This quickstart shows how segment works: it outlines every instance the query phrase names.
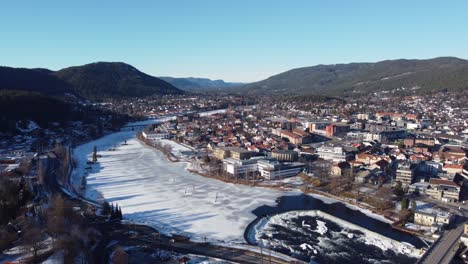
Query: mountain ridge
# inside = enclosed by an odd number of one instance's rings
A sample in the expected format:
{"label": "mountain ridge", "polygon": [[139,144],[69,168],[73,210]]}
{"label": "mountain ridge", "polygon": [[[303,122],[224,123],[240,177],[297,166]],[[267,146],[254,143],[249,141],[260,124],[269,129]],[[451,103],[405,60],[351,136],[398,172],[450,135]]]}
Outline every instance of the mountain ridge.
{"label": "mountain ridge", "polygon": [[220,89],[237,86],[244,84],[245,83],[227,82],[223,80],[219,79],[212,80],[214,79],[195,77],[170,77],[164,76],[159,78],[171,84],[178,88],[187,91],[194,91],[192,92],[203,90],[213,90]]}
{"label": "mountain ridge", "polygon": [[231,92],[255,94],[268,94],[272,92],[279,94],[294,94],[301,95],[316,94],[338,96],[379,91],[386,91],[403,87],[422,89],[427,91],[447,89],[452,90],[462,90],[468,88],[468,61],[453,57],[438,57],[438,58],[418,60],[406,59],[388,60],[371,63],[351,63],[309,66],[292,69],[272,76],[264,80],[233,88]]}

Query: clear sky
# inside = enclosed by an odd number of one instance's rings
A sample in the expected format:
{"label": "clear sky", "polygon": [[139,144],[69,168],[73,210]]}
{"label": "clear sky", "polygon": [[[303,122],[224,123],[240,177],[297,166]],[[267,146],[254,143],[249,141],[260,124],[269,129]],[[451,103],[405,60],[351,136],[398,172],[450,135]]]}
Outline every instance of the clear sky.
{"label": "clear sky", "polygon": [[65,67],[99,61],[124,61],[151,75],[219,78],[231,81],[256,81],[292,68],[322,64],[373,61],[402,58],[430,58],[440,56],[455,56],[468,59],[468,1],[464,0],[340,0],[150,0],[146,1],[140,0],[69,0],[4,0],[0,7],[0,65],[19,67],[43,67],[55,70]]}

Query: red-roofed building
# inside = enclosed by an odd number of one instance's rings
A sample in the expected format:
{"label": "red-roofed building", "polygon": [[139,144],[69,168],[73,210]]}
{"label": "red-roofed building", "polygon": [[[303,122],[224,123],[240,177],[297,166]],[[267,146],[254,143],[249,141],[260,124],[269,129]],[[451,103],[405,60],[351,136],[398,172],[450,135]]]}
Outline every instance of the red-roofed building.
{"label": "red-roofed building", "polygon": [[463,169],[463,165],[459,164],[444,164],[443,168],[447,173],[451,174],[462,173]]}

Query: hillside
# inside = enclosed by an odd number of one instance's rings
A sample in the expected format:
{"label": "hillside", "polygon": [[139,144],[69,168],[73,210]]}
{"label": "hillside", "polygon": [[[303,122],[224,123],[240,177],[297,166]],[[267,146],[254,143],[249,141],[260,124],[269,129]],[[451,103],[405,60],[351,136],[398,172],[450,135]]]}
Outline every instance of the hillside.
{"label": "hillside", "polygon": [[451,57],[441,57],[427,60],[391,60],[374,63],[358,63],[327,65],[320,65],[295,69],[270,77],[265,80],[245,85],[232,89],[232,92],[239,92],[255,94],[299,94],[341,95],[379,91],[388,91],[400,88],[413,89],[423,92],[446,89],[451,90],[460,90],[468,88],[468,61]]}
{"label": "hillside", "polygon": [[121,63],[108,63],[100,62],[90,64],[62,69],[56,72],[46,69],[32,69],[5,67],[0,67],[0,90],[12,90],[36,92],[46,95],[61,96],[67,93],[74,94],[92,100],[100,100],[112,98],[135,97],[155,95],[174,94],[184,93],[172,85],[158,78],[146,74],[127,64]]}
{"label": "hillside", "polygon": [[127,64],[118,62],[114,63],[108,62],[98,62],[85,65],[66,68],[55,72],[54,75],[67,82],[72,85],[74,91],[79,94],[89,99],[100,100],[108,98],[131,97],[139,97],[155,95],[170,94],[182,94],[183,92],[172,85],[158,78],[146,74]]}
{"label": "hillside", "polygon": [[0,67],[0,90],[18,90],[34,92],[38,92],[49,95],[62,95],[68,92],[73,92],[70,84],[49,73],[53,72],[45,69],[28,69],[22,68]]}
{"label": "hillside", "polygon": [[187,91],[213,90],[242,85],[242,83],[238,83],[226,82],[222,80],[213,80],[206,78],[198,78],[190,77],[186,78],[164,77],[158,77],[161,79],[171,84],[180,89]]}
{"label": "hillside", "polygon": [[0,90],[0,112],[3,113],[0,118],[0,132],[11,132],[15,130],[16,122],[22,120],[31,120],[37,123],[41,126],[46,126],[50,122],[60,122],[68,120],[73,120],[75,114],[73,106],[59,99],[34,92],[22,91]]}

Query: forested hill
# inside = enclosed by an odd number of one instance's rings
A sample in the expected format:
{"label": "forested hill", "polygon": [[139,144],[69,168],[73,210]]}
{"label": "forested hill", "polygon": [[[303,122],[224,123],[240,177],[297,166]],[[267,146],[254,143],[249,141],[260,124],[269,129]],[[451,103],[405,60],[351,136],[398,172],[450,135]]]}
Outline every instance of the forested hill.
{"label": "forested hill", "polygon": [[312,94],[339,96],[353,94],[361,94],[379,91],[390,91],[398,89],[411,90],[422,92],[447,89],[453,91],[468,89],[468,61],[452,57],[441,57],[427,60],[408,60],[404,59],[383,61],[375,63],[358,63],[327,65],[320,65],[295,69],[287,71],[258,82],[232,88],[231,91],[239,93],[288,95],[295,94],[299,95]]}
{"label": "forested hill", "polygon": [[71,84],[75,92],[87,98],[96,100],[108,98],[131,97],[141,97],[154,95],[175,94],[182,94],[183,91],[160,79],[141,72],[132,66],[124,63],[118,62],[113,63],[109,62],[98,62],[85,65],[66,68],[55,72],[55,75],[61,79]]}
{"label": "forested hill", "polygon": [[133,97],[141,97],[154,95],[175,94],[182,94],[183,92],[172,85],[158,78],[148,75],[125,63],[119,63],[99,62],[80,66],[72,67],[63,69],[56,72],[45,69],[31,69],[4,67],[0,67],[0,90],[13,90],[37,92],[46,95],[60,96],[67,93],[71,93],[92,100],[102,100],[114,98]]}
{"label": "forested hill", "polygon": [[58,78],[52,74],[54,72],[44,69],[28,69],[22,68],[0,67],[0,90],[16,90],[37,92],[49,95],[62,95],[73,91],[70,84]]}

